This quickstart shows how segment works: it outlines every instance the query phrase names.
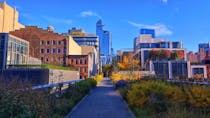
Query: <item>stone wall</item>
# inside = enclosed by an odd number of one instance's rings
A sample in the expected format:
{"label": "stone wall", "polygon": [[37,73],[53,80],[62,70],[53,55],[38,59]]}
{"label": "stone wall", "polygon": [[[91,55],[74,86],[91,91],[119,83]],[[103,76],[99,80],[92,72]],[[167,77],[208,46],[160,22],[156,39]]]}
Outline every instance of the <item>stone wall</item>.
{"label": "stone wall", "polygon": [[79,72],[77,71],[60,70],[50,69],[32,68],[19,68],[17,69],[12,69],[0,70],[0,78],[8,80],[25,80],[31,83],[35,86],[36,85],[50,84],[52,83],[65,82],[67,81],[79,79]]}
{"label": "stone wall", "polygon": [[79,71],[74,71],[62,70],[50,69],[49,72],[49,82],[47,82],[51,84],[53,83],[64,82],[72,80],[76,80],[79,79],[80,76]]}

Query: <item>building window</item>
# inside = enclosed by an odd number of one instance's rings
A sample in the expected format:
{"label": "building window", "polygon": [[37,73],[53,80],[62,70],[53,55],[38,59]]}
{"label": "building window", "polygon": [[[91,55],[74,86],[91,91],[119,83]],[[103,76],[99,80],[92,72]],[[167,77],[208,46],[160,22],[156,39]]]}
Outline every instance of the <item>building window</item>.
{"label": "building window", "polygon": [[44,53],[44,49],[41,49],[40,53]]}
{"label": "building window", "polygon": [[47,63],[49,61],[47,57],[46,60]]}
{"label": "building window", "polygon": [[87,68],[85,66],[84,71],[85,72],[87,72]]}
{"label": "building window", "polygon": [[53,48],[52,50],[52,54],[55,54],[56,53],[56,49]]}
{"label": "building window", "polygon": [[72,58],[71,60],[71,64],[73,64],[74,60]]}
{"label": "building window", "polygon": [[46,52],[48,55],[50,53],[50,49],[47,49]]}
{"label": "building window", "polygon": [[84,60],[84,64],[87,64],[87,60],[85,58]]}
{"label": "building window", "polygon": [[61,45],[61,41],[58,41],[58,45]]}
{"label": "building window", "polygon": [[44,58],[42,56],[41,59],[42,63],[44,60]]}
{"label": "building window", "polygon": [[76,64],[78,64],[78,60],[76,58]]}
{"label": "building window", "polygon": [[52,45],[56,45],[56,41],[54,39],[52,42]]}
{"label": "building window", "polygon": [[50,41],[47,41],[46,44],[49,45],[50,45]]}
{"label": "building window", "polygon": [[58,53],[61,53],[61,49],[58,49]]}
{"label": "building window", "polygon": [[44,40],[40,41],[40,45],[44,45],[44,41],[42,41]]}
{"label": "building window", "polygon": [[66,53],[66,49],[63,49],[63,53]]}
{"label": "building window", "polygon": [[82,64],[82,59],[80,59],[80,64]]}

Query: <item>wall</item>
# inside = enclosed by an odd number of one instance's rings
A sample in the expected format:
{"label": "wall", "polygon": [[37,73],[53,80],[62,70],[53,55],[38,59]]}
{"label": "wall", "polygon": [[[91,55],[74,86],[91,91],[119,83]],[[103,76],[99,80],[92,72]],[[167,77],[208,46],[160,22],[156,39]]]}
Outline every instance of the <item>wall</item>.
{"label": "wall", "polygon": [[50,69],[49,72],[49,82],[47,83],[53,84],[51,83],[66,82],[71,80],[75,80],[79,79],[79,73],[78,71],[74,71],[62,70]]}
{"label": "wall", "polygon": [[3,3],[0,3],[2,5],[0,5],[3,11],[4,12],[0,14],[2,14],[0,18],[4,19],[3,20],[3,21],[0,20],[1,21],[0,24],[3,24],[1,25],[0,26],[1,26],[3,27],[0,27],[0,31],[2,32],[6,32],[13,31],[16,29],[24,28],[24,26],[22,24],[18,23],[18,11],[17,13],[16,9],[13,8],[6,4],[6,2],[1,2]]}
{"label": "wall", "polygon": [[67,40],[69,41],[67,48],[68,52],[67,50],[67,55],[81,55],[82,50],[80,46],[75,42],[71,36],[67,36]]}
{"label": "wall", "polygon": [[19,69],[12,68],[14,69],[10,69],[2,70],[0,72],[0,78],[6,79],[8,80],[12,80],[16,79],[21,80],[27,80],[33,84],[34,85],[46,84],[62,82],[73,80],[75,80],[79,79],[79,72],[77,71],[59,70],[54,69],[50,69],[32,68],[17,68]]}
{"label": "wall", "polygon": [[17,68],[19,69],[11,69],[1,70],[0,73],[0,77],[4,79],[11,80],[17,79],[20,80],[26,80],[30,81],[33,85],[46,84],[48,83],[49,71],[48,69],[42,69],[22,68],[23,69]]}

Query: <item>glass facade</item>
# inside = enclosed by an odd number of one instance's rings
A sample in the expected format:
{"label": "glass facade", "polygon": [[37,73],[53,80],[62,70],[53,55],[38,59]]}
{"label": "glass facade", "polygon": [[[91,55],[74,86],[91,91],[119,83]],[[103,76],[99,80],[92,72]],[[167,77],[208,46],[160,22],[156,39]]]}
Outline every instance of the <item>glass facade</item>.
{"label": "glass facade", "polygon": [[28,63],[29,53],[29,43],[27,41],[17,38],[6,33],[2,33],[0,34],[1,36],[0,41],[1,49],[0,47],[1,55],[1,68],[5,68],[7,64],[8,66],[11,65],[27,64]]}
{"label": "glass facade", "polygon": [[153,29],[141,29],[140,32],[140,34],[149,34],[153,37],[151,38],[155,38],[155,30]]}
{"label": "glass facade", "polygon": [[182,62],[176,63],[178,62],[173,62],[172,65],[172,70],[173,78],[180,77],[188,77],[188,70],[187,63],[186,62]]}
{"label": "glass facade", "polygon": [[87,37],[83,36],[85,37],[73,37],[74,41],[78,43],[78,45],[82,45],[80,46],[84,45],[89,46],[94,46],[98,47],[99,43],[98,45],[98,41],[97,38],[99,37]]}
{"label": "glass facade", "polygon": [[103,26],[105,25],[102,24],[102,20],[99,20],[96,25],[96,33],[99,37],[100,43],[100,54],[106,56],[111,54],[111,47],[112,49],[111,44],[111,33],[108,31],[103,30]]}
{"label": "glass facade", "polygon": [[169,76],[169,67],[167,62],[163,62],[159,63],[160,62],[154,62],[153,65],[154,63],[154,68],[156,76],[160,78],[168,78]]}
{"label": "glass facade", "polygon": [[209,43],[205,43],[199,44],[199,49],[204,49],[204,51],[209,51],[210,49],[210,41]]}
{"label": "glass facade", "polygon": [[181,48],[182,47],[180,42],[172,42],[172,48]]}
{"label": "glass facade", "polygon": [[23,64],[27,64],[29,52],[29,43],[25,41],[20,40],[13,37],[9,37],[7,51],[7,65]]}

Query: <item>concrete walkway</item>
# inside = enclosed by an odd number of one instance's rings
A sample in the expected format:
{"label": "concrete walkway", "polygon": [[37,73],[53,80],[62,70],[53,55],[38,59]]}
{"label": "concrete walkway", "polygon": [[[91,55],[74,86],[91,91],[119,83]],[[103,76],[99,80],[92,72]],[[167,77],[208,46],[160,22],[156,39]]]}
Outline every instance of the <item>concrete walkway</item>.
{"label": "concrete walkway", "polygon": [[89,93],[87,97],[80,102],[73,110],[70,114],[68,114],[66,118],[135,118],[135,117],[129,110],[129,109],[118,92],[116,91],[112,85],[112,82],[107,78],[106,78],[93,90]]}

